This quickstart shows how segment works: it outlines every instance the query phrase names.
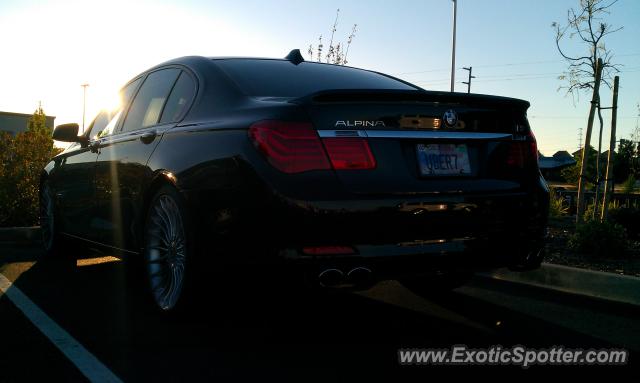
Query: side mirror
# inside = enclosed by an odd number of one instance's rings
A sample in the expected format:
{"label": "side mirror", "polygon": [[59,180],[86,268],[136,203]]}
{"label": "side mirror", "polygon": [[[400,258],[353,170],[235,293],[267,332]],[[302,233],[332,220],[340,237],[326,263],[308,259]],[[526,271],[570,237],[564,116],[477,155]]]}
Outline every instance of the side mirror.
{"label": "side mirror", "polygon": [[78,136],[79,126],[77,123],[70,123],[68,124],[58,125],[53,132],[53,139],[58,141],[69,142],[81,142],[83,138]]}

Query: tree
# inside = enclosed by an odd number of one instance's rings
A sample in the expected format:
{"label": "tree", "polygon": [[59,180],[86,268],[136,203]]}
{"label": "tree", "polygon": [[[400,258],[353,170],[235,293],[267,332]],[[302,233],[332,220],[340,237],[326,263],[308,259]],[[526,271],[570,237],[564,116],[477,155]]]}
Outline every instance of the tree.
{"label": "tree", "polygon": [[41,104],[39,104],[38,107],[33,114],[29,119],[27,125],[27,131],[51,135],[51,129],[46,127],[46,116],[44,112]]}
{"label": "tree", "polygon": [[325,55],[323,57],[323,51],[324,45],[322,39],[322,35],[319,36],[317,48],[310,44],[308,50],[311,62],[313,61],[315,55],[315,60],[318,62],[325,60],[326,63],[341,65],[346,65],[350,46],[352,43],[357,31],[357,24],[353,25],[351,33],[347,38],[346,43],[339,42],[335,43],[334,41],[335,33],[338,27],[339,15],[340,10],[337,9],[335,20],[331,30],[331,36],[328,49]]}
{"label": "tree", "polygon": [[[558,78],[567,81],[567,85],[559,88],[566,88],[568,95],[579,96],[580,91],[592,92],[592,104],[590,108],[585,142],[585,146],[589,145],[595,109],[597,111],[600,124],[598,144],[598,149],[596,153],[596,182],[598,191],[601,183],[600,160],[600,154],[602,147],[603,120],[602,118],[599,91],[600,82],[611,88],[612,73],[620,72],[615,64],[611,61],[613,54],[605,45],[603,38],[622,29],[613,27],[602,20],[603,15],[609,14],[609,10],[618,0],[580,0],[580,7],[577,11],[571,7],[567,14],[567,24],[563,26],[555,21],[552,25],[556,32],[555,42],[560,55],[568,62],[568,69]],[[569,54],[566,49],[561,47],[561,41],[567,37],[571,40],[576,36],[579,42],[587,48],[587,52],[580,54]],[[583,183],[584,179],[580,179],[578,187],[578,206],[576,220],[580,223],[584,205]],[[584,167],[589,160],[589,152],[587,151],[582,163]],[[599,203],[597,191],[595,204]]]}
{"label": "tree", "polygon": [[[574,153],[574,159],[576,160],[576,164],[570,167],[566,168],[561,171],[561,176],[569,183],[576,184],[578,181],[580,173],[580,167],[582,156],[583,151],[582,149]],[[596,150],[591,146],[589,146],[587,167],[585,170],[585,174],[589,183],[594,183],[595,179],[596,169],[596,165],[595,156]]]}
{"label": "tree", "polygon": [[45,126],[46,116],[40,105],[29,120],[27,126],[27,131],[19,133],[14,137],[5,132],[0,133],[0,226],[28,226],[37,224],[39,214],[38,210],[39,202],[39,184],[40,176],[44,167],[53,156],[60,152],[59,148],[54,148],[51,129]]}
{"label": "tree", "polygon": [[616,156],[615,156],[613,164],[613,174],[617,183],[624,182],[630,175],[634,175],[634,171],[633,167],[636,150],[636,145],[630,140],[621,139]]}
{"label": "tree", "polygon": [[[617,64],[612,63],[613,52],[607,49],[603,39],[606,36],[622,29],[622,27],[616,28],[602,21],[602,16],[609,13],[609,8],[615,4],[618,0],[580,0],[580,9],[577,11],[572,8],[567,13],[567,24],[563,26],[556,22],[552,24],[556,32],[555,42],[558,50],[564,59],[568,61],[568,70],[559,76],[559,80],[566,80],[567,84],[558,89],[566,89],[567,93],[579,98],[580,91],[597,91],[594,87],[598,58],[603,60],[601,82],[611,88],[612,74],[619,72]],[[561,42],[567,35],[569,40],[578,37],[579,42],[586,46],[587,54],[569,54],[561,46]],[[599,164],[599,155],[601,148],[603,122],[598,94],[597,111],[600,125],[598,150],[597,155]]]}
{"label": "tree", "polygon": [[[566,89],[567,93],[579,96],[580,91],[590,91],[594,88],[596,65],[599,58],[603,59],[602,76],[602,82],[611,88],[612,74],[619,72],[618,65],[611,62],[614,53],[607,48],[603,40],[605,36],[619,31],[623,27],[615,28],[611,25],[601,21],[603,15],[609,14],[609,8],[615,4],[618,0],[580,0],[580,8],[577,12],[573,8],[568,11],[566,26],[553,21],[552,26],[556,32],[555,42],[558,50],[561,55],[569,64],[566,72],[559,76],[559,80],[566,80],[567,84],[559,89]],[[561,48],[561,43],[567,36],[570,41],[577,36],[580,43],[586,47],[587,54],[568,54],[566,48]]]}

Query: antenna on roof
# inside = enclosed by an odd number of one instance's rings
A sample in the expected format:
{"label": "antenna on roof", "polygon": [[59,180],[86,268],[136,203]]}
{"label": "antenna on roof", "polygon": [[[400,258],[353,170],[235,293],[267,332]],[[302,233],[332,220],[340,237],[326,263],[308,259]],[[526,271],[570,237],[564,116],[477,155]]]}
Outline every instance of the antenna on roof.
{"label": "antenna on roof", "polygon": [[305,61],[302,55],[301,54],[299,49],[294,49],[289,52],[289,54],[284,58],[287,60],[291,62],[295,65],[297,65]]}

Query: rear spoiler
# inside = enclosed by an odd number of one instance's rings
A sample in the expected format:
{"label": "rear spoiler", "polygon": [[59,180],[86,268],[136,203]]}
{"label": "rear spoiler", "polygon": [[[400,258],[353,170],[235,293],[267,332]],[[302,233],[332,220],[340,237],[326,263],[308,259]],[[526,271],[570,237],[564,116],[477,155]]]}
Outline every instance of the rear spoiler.
{"label": "rear spoiler", "polygon": [[302,97],[290,100],[289,102],[302,105],[314,104],[337,103],[368,102],[399,103],[418,103],[447,104],[471,106],[492,107],[506,107],[522,109],[526,110],[531,104],[527,101],[519,99],[487,95],[436,91],[414,90],[382,90],[340,89],[338,90],[325,90],[307,95]]}

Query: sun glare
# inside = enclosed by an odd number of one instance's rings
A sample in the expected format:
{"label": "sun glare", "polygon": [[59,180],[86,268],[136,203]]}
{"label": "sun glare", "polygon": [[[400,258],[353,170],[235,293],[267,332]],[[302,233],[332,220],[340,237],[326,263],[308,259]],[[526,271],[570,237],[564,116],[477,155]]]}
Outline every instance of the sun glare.
{"label": "sun glare", "polygon": [[[39,57],[55,58],[44,65],[40,59],[6,60],[0,63],[0,80],[3,90],[0,99],[2,109],[31,114],[41,100],[46,114],[56,116],[55,124],[81,123],[83,110],[83,92],[81,84],[90,84],[86,89],[85,119],[87,126],[102,109],[114,110],[119,105],[118,90],[131,78],[151,66],[172,58],[189,55],[242,54],[255,38],[252,34],[237,28],[218,16],[199,14],[176,5],[153,3],[149,1],[129,2],[116,0],[101,9],[97,18],[95,8],[98,3],[91,1],[74,1],[27,6],[8,17],[0,13],[0,35],[5,36],[18,33],[21,39],[3,39],[4,50],[18,57],[33,57],[33,45],[37,43]],[[150,39],[144,37],[149,30],[159,31],[156,26],[171,22],[175,29],[168,29]],[[184,40],[185,33],[195,36],[209,36],[206,41]],[[119,24],[131,27],[118,29],[104,20],[119,20]],[[38,25],[40,29],[26,28],[24,20],[29,20],[29,24]]]}
{"label": "sun glare", "polygon": [[118,90],[110,90],[103,92],[104,94],[94,95],[95,102],[95,106],[98,111],[106,110],[107,111],[114,111],[119,109],[121,104],[121,100],[118,94]]}

